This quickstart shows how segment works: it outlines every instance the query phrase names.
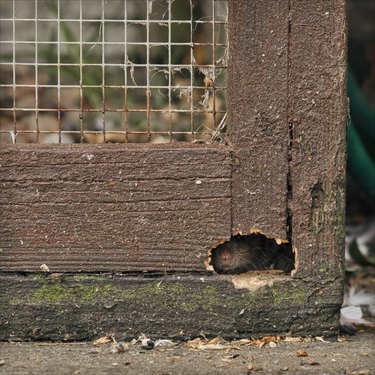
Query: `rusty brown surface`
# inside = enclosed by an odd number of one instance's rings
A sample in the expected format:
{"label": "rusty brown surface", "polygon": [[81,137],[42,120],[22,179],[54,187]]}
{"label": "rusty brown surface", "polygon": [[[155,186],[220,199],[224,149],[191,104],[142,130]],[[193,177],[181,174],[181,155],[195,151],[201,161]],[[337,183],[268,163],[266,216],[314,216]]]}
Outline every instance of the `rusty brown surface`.
{"label": "rusty brown surface", "polygon": [[229,112],[230,134],[234,152],[232,224],[235,233],[238,229],[247,234],[250,227],[256,227],[268,236],[286,238],[286,194],[288,166],[287,162],[288,142],[287,107],[287,37],[288,2],[283,0],[273,1],[271,7],[268,1],[242,1],[229,1],[229,54],[230,58],[228,90],[229,98],[228,104]]}
{"label": "rusty brown surface", "polygon": [[120,145],[90,146],[86,145],[60,146],[23,145],[6,147],[1,150],[1,238],[0,269],[4,271],[40,271],[41,264],[46,264],[51,271],[142,271],[146,270],[181,271],[204,271],[208,249],[219,239],[227,238],[230,234],[230,206],[231,162],[229,151],[224,147],[190,146],[159,146],[125,147]]}
{"label": "rusty brown surface", "polygon": [[290,169],[291,179],[291,191],[290,207],[292,214],[292,231],[293,243],[298,250],[300,276],[308,274],[317,269],[334,272],[341,278],[340,266],[343,258],[345,173],[345,159],[346,141],[345,137],[347,105],[346,92],[346,33],[345,0],[313,1],[291,1],[290,21],[288,94],[289,98],[289,121],[291,125]]}

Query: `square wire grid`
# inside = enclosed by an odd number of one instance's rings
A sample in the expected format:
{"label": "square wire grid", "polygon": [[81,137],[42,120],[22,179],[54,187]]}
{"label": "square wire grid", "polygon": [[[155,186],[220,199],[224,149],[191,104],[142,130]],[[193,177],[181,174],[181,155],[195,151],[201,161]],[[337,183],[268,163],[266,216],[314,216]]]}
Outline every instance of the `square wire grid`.
{"label": "square wire grid", "polygon": [[220,142],[224,140],[226,119],[227,19],[227,3],[220,0],[6,0],[0,0],[0,143],[67,143],[148,142],[161,143],[178,141],[199,142]]}

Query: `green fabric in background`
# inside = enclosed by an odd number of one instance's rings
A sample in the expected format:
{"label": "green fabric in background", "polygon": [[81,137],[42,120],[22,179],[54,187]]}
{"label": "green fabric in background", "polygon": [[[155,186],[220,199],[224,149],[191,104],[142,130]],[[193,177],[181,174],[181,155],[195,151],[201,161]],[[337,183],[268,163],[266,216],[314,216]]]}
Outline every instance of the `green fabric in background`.
{"label": "green fabric in background", "polygon": [[350,116],[348,135],[348,168],[349,172],[353,177],[366,191],[370,196],[375,198],[375,110],[369,105],[358,86],[354,76],[349,68],[348,75],[348,89]]}

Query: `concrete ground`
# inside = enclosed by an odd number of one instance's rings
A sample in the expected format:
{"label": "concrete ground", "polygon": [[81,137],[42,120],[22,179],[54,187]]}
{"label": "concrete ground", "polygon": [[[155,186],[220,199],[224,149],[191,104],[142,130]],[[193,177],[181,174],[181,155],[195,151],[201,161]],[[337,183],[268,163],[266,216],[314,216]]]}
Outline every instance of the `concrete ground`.
{"label": "concrete ground", "polygon": [[375,374],[375,332],[367,332],[340,339],[334,342],[325,342],[320,338],[301,341],[297,338],[282,340],[273,339],[253,341],[242,341],[226,342],[217,340],[208,341],[200,339],[170,347],[158,346],[150,350],[142,349],[140,341],[132,344],[125,343],[124,346],[110,342],[95,345],[91,342],[79,343],[26,342],[0,343],[0,374],[14,375],[33,374],[43,375],[52,374],[60,375],[117,374],[155,374],[159,375],[228,374],[330,374],[338,375],[342,374],[361,375]]}

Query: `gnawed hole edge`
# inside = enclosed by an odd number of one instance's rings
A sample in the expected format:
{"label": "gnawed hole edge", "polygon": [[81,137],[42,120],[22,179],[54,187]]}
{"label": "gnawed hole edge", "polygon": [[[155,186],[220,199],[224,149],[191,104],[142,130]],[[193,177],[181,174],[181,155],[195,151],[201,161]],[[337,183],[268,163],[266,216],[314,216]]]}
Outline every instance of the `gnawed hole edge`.
{"label": "gnawed hole edge", "polygon": [[[298,267],[298,253],[296,247],[291,245],[289,241],[280,237],[274,237],[267,235],[257,228],[251,227],[249,230],[248,234],[243,234],[242,230],[236,230],[230,238],[222,239],[215,243],[212,247],[208,249],[208,256],[205,262],[205,267],[207,271],[219,273],[214,267],[212,263],[212,259],[213,255],[218,248],[220,249],[221,245],[228,243],[236,238],[248,238],[256,236],[263,237],[266,242],[270,244],[274,241],[273,246],[277,246],[280,252],[272,263],[270,267],[255,270],[251,270],[233,274],[229,272],[221,273],[221,275],[234,277],[238,278],[245,274],[257,277],[261,274],[263,279],[264,276],[273,278],[277,276],[279,278],[281,274],[285,277],[294,276]],[[284,264],[288,264],[287,270],[284,266],[283,268],[283,263],[280,258],[285,257],[289,260]]]}

